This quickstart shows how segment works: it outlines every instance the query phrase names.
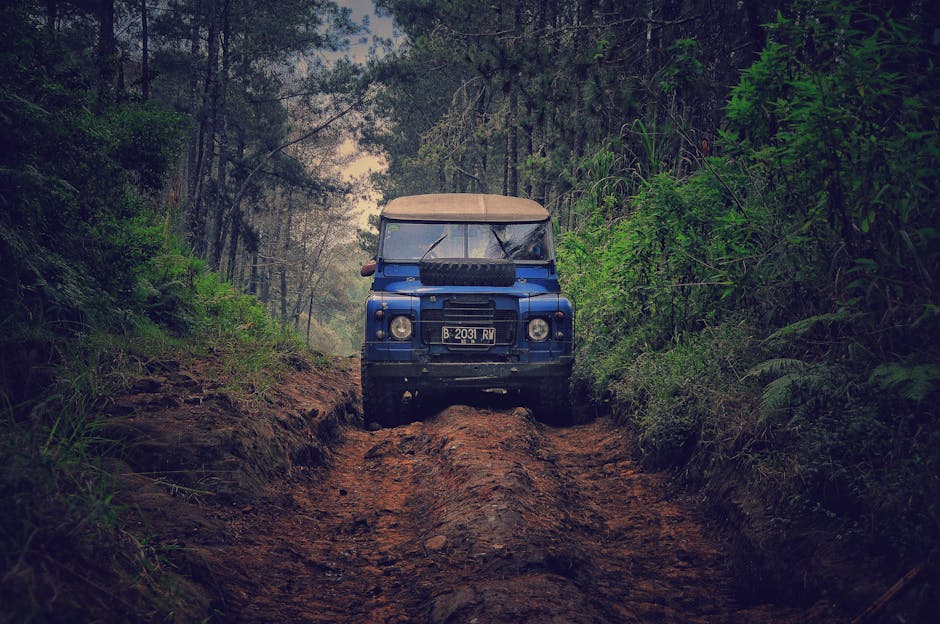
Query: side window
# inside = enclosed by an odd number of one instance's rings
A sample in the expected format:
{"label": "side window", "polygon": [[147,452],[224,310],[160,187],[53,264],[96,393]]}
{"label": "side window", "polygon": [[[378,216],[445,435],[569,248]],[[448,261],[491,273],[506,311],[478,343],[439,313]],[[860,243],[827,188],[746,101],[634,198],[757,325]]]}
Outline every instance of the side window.
{"label": "side window", "polygon": [[518,225],[514,227],[514,236],[513,241],[514,245],[513,254],[513,258],[521,260],[544,260],[548,259],[548,251],[545,238],[546,230],[546,225],[544,224],[524,225]]}

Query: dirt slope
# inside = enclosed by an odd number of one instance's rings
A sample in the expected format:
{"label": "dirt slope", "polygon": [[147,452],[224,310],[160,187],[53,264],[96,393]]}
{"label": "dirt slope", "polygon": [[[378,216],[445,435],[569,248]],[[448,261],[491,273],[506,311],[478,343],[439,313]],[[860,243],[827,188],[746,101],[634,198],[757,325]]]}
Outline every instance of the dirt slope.
{"label": "dirt slope", "polygon": [[452,406],[408,426],[373,432],[349,427],[330,464],[280,484],[278,506],[234,511],[224,518],[238,538],[207,556],[218,575],[227,614],[242,622],[772,622],[834,621],[824,611],[805,613],[770,607],[741,609],[730,595],[724,561],[716,540],[706,535],[688,505],[664,497],[668,489],[660,475],[640,473],[628,456],[629,442],[622,431],[603,421],[569,429],[551,429],[534,422],[526,409]]}
{"label": "dirt slope", "polygon": [[[369,431],[356,422],[357,362],[348,359],[328,371],[297,370],[266,396],[266,406],[245,406],[213,387],[201,388],[193,370],[164,372],[114,404],[132,447],[124,503],[138,511],[136,531],[160,535],[174,568],[190,583],[203,588],[206,612],[223,622],[568,622],[836,622],[825,604],[808,611],[763,605],[744,608],[732,595],[726,561],[718,539],[706,531],[693,504],[677,496],[662,475],[641,472],[630,458],[631,441],[625,432],[604,420],[560,430],[536,422],[529,411],[497,397],[472,405],[431,405],[420,409],[421,421],[393,429]],[[162,469],[166,478],[151,478]]]}

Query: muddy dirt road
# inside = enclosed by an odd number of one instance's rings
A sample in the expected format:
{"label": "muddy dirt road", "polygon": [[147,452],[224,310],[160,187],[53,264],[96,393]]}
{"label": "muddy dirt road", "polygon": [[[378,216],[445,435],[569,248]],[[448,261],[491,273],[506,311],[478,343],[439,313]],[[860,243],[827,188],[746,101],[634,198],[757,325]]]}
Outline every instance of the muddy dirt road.
{"label": "muddy dirt road", "polygon": [[325,465],[301,470],[277,485],[275,505],[232,507],[221,515],[232,539],[204,553],[224,598],[221,608],[230,620],[246,622],[568,622],[830,622],[824,608],[806,612],[765,605],[745,608],[733,597],[719,542],[705,530],[690,502],[666,497],[671,490],[660,475],[640,472],[630,458],[630,442],[623,431],[602,420],[569,429],[552,429],[533,420],[528,410],[510,405],[430,406],[419,423],[374,432],[348,425]]}

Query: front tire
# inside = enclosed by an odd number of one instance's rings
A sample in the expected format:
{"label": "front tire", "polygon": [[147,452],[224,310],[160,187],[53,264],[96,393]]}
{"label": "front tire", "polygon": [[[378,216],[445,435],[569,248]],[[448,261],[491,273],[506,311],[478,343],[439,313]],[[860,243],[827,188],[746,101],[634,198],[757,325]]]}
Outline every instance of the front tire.
{"label": "front tire", "polygon": [[402,401],[403,391],[394,384],[383,380],[371,379],[368,373],[364,359],[361,365],[361,375],[363,414],[365,423],[376,422],[384,427],[392,427],[403,424],[403,408]]}
{"label": "front tire", "polygon": [[533,410],[537,419],[552,426],[569,426],[573,424],[573,416],[568,378],[562,379],[550,379],[541,381],[536,392],[533,397]]}

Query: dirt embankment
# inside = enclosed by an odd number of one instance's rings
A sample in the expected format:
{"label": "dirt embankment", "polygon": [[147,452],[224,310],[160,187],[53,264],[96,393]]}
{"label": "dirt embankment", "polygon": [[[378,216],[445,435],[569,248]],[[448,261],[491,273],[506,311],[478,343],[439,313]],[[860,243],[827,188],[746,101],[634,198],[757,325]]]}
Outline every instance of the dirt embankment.
{"label": "dirt embankment", "polygon": [[[225,428],[226,418],[247,417],[232,405],[200,416],[200,404],[180,399],[145,416],[156,422],[177,418],[187,424],[176,433],[201,447],[200,435],[224,440],[212,448],[206,474],[217,465],[221,494],[200,495],[198,484],[180,489],[140,476],[133,497],[144,521],[176,547],[171,557],[185,576],[204,590],[211,611],[226,621],[255,622],[839,622],[824,603],[807,611],[770,605],[743,605],[734,597],[720,542],[704,529],[694,505],[673,493],[662,475],[641,472],[630,458],[630,439],[605,420],[567,429],[552,429],[535,422],[527,409],[493,400],[484,404],[425,407],[420,423],[370,432],[354,422],[355,362],[348,361],[330,372],[299,371],[255,418],[250,434]],[[174,386],[167,377],[162,393]],[[173,470],[173,461],[156,469]],[[183,457],[184,449],[165,457]]]}

